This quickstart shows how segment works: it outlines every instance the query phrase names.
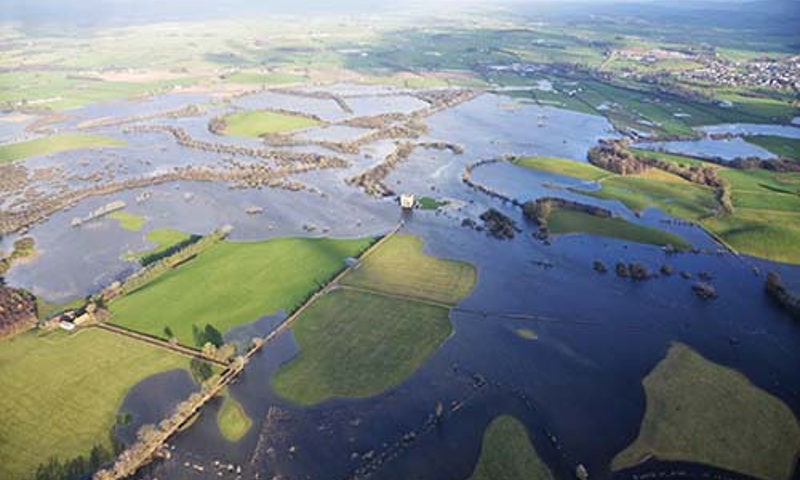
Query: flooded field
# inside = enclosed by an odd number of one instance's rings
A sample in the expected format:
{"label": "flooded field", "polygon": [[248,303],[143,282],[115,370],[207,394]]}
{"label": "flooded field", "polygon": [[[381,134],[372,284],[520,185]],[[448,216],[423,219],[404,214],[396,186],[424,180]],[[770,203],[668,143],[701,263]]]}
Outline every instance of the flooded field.
{"label": "flooded field", "polygon": [[[667,230],[691,242],[696,252],[669,253],[658,247],[581,234],[564,235],[544,243],[533,236],[538,230],[512,202],[495,199],[461,181],[468,165],[512,155],[558,157],[585,163],[587,151],[601,139],[619,137],[605,118],[549,107],[513,103],[503,95],[484,94],[421,119],[428,128],[414,142],[448,142],[464,150],[417,148],[387,174],[382,183],[393,190],[448,201],[439,210],[402,212],[393,198],[375,198],[345,180],[380,163],[403,139],[381,139],[362,146],[357,153],[336,152],[319,145],[292,145],[283,150],[342,158],[347,166],[298,172],[286,177],[303,188],[235,188],[229,182],[182,179],[89,197],[36,223],[24,233],[35,238],[39,256],[11,268],[5,277],[9,285],[23,287],[51,302],[65,302],[97,292],[141,267],[129,255],[153,248],[146,235],[163,227],[201,235],[231,224],[231,241],[249,241],[288,236],[364,237],[384,234],[403,221],[402,232],[420,236],[429,255],[466,261],[478,267],[478,286],[450,312],[454,332],[423,366],[396,388],[366,399],[337,398],[306,408],[277,397],[270,384],[275,371],[299,353],[290,329],[281,334],[254,358],[228,392],[254,422],[244,437],[234,443],[222,437],[216,420],[223,401],[214,400],[190,426],[170,441],[170,459],[159,460],[139,473],[139,478],[298,478],[468,479],[477,460],[485,427],[498,414],[511,413],[529,428],[537,451],[558,478],[573,478],[577,464],[584,465],[593,478],[635,478],[679,472],[733,479],[746,477],[693,463],[656,461],[612,473],[609,462],[637,437],[646,401],[641,382],[674,342],[684,343],[712,361],[738,370],[757,386],[776,396],[800,417],[800,328],[764,295],[765,271],[779,270],[788,286],[800,287],[800,267],[726,253],[706,231],[651,207],[636,215],[620,201],[594,199],[574,190],[598,190],[599,184],[501,162],[482,165],[472,171],[472,180],[518,203],[553,195],[602,207],[635,224]],[[430,104],[401,89],[344,85],[310,90],[330,97],[266,91],[237,97],[224,104],[205,95],[166,95],[139,102],[108,102],[77,110],[58,125],[65,130],[99,118],[149,115],[201,104],[201,114],[186,117],[134,119],[130,124],[179,126],[195,139],[246,148],[263,148],[263,139],[215,135],[208,130],[210,119],[237,109],[284,109],[316,116],[330,124],[301,131],[301,139],[350,141],[372,130],[340,124],[343,120],[392,113],[409,114]],[[127,132],[128,124],[92,129],[126,142],[126,147],[66,152],[27,159],[27,170],[57,168],[65,173],[41,184],[41,190],[78,189],[103,181],[132,179],[190,166],[216,168],[233,159],[247,165],[262,162],[250,156],[205,151],[180,145],[167,132]],[[172,371],[146,379],[128,393],[119,412],[131,415],[131,423],[117,430],[122,440],[130,441],[139,425],[155,422],[197,387],[186,372]],[[769,156],[768,152],[738,139],[661,143],[657,147],[706,157]],[[514,239],[500,240],[463,225],[491,207],[511,217],[519,229]],[[639,282],[592,270],[595,260],[610,264],[639,261],[654,272],[667,262],[677,274]],[[73,228],[71,221],[115,200],[126,202],[126,212],[145,218],[144,228],[132,232],[107,215]],[[252,323],[222,333],[240,345],[275,328],[287,314],[269,311]],[[733,125],[704,128],[704,132],[768,133],[800,139],[798,127]],[[692,282],[678,274],[709,275],[720,299],[706,302],[693,295]],[[6,119],[0,124],[0,140],[18,139],[25,125]],[[441,404],[442,421],[431,428],[428,422]],[[7,250],[20,233],[4,236],[1,249]],[[533,330],[536,340],[520,337],[519,329]],[[262,160],[277,169],[279,160]]]}

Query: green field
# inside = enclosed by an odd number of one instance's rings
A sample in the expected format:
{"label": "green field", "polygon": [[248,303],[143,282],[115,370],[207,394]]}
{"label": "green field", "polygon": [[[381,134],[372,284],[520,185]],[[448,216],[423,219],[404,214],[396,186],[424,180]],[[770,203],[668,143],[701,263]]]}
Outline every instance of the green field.
{"label": "green field", "polygon": [[[0,74],[0,84],[9,88],[0,88],[0,103],[19,104],[27,107],[55,111],[60,111],[103,101],[127,98],[168,91],[176,85],[186,86],[197,82],[197,78],[188,77],[138,82],[122,81],[106,81],[88,78],[76,78],[68,68],[64,70],[21,72],[9,72]],[[91,52],[93,48],[77,48],[84,53]],[[62,45],[55,45],[47,50],[59,49]],[[116,42],[121,41],[117,37]]]}
{"label": "green field", "polygon": [[333,397],[369,397],[399,384],[423,364],[452,332],[448,308],[371,293],[341,288],[330,293],[312,305],[294,324],[292,331],[301,353],[278,370],[273,379],[273,387],[278,394],[294,402],[305,405],[315,404]]}
{"label": "green field", "polygon": [[638,225],[617,217],[605,218],[566,208],[553,208],[548,218],[548,229],[551,234],[556,235],[579,233],[603,236],[640,243],[662,246],[670,245],[678,249],[687,250],[691,248],[691,244],[681,237],[666,231],[654,228]]}
{"label": "green field", "polygon": [[265,134],[283,133],[312,127],[322,124],[318,120],[298,114],[296,115],[265,110],[255,110],[238,112],[225,117],[226,124],[225,133],[231,135],[251,137],[258,137]]}
{"label": "green field", "polygon": [[589,181],[597,181],[613,175],[609,172],[588,163],[556,158],[538,157],[525,157],[523,158],[516,158],[511,162],[517,165],[532,169],[581,179]]}
{"label": "green field", "polygon": [[225,439],[231,442],[237,442],[248,432],[252,425],[252,421],[243,408],[230,394],[230,392],[226,392],[221,406],[217,415],[217,423],[221,433]]}
{"label": "green field", "polygon": [[612,469],[617,470],[637,464],[650,455],[667,460],[681,460],[707,464],[761,478],[778,479],[790,479],[800,448],[800,427],[791,410],[779,399],[752,384],[746,377],[732,369],[710,362],[685,345],[674,343],[667,355],[643,381],[647,405],[638,438],[612,461]]}
{"label": "green field", "polygon": [[342,283],[381,292],[433,301],[449,305],[453,305],[468,294],[477,279],[477,271],[473,266],[465,262],[439,259],[425,254],[422,250],[423,242],[419,237],[406,234],[398,234],[393,236],[371,255],[353,272],[343,279]]}
{"label": "green field", "polygon": [[[783,173],[757,169],[741,170],[725,167],[678,155],[634,149],[633,152],[684,166],[710,166],[717,169],[720,176],[730,184],[735,212],[727,215],[715,215],[719,207],[712,188],[692,183],[664,171],[653,169],[639,175],[610,175],[599,180],[603,188],[596,191],[569,189],[574,192],[593,197],[609,200],[618,200],[634,212],[640,212],[649,206],[657,207],[669,215],[697,222],[721,238],[729,245],[742,253],[781,262],[800,263],[800,251],[797,247],[800,242],[800,173]],[[526,163],[528,168],[563,174],[577,178],[586,178],[588,174],[581,167],[576,171],[572,160],[546,159]],[[554,233],[559,229],[569,233],[577,228],[574,219],[568,218],[565,226],[556,221]]]}
{"label": "green field", "polygon": [[121,228],[130,231],[139,231],[143,228],[147,221],[147,220],[144,216],[132,214],[123,210],[119,210],[109,214],[108,217],[118,221]]}
{"label": "green field", "polygon": [[54,153],[71,150],[96,148],[105,147],[115,147],[124,146],[126,142],[109,137],[100,135],[78,134],[59,134],[43,138],[12,144],[0,145],[0,163],[12,161],[29,157]]}
{"label": "green field", "polygon": [[422,240],[414,235],[395,234],[374,250],[354,269],[341,280],[343,286],[329,293],[306,310],[291,329],[300,348],[299,355],[279,369],[272,382],[277,393],[299,404],[314,404],[336,396],[364,397],[377,394],[399,384],[423,364],[452,332],[448,306],[456,303],[468,294],[477,279],[475,269],[471,264],[427,256],[422,251]]}
{"label": "green field", "polygon": [[[633,149],[634,153],[685,166],[710,166],[717,169],[720,176],[730,184],[732,200],[735,210],[733,214],[715,215],[719,208],[714,189],[689,182],[673,174],[652,168],[642,174],[622,176],[610,174],[599,180],[602,189],[595,191],[570,188],[573,192],[597,198],[619,201],[634,212],[640,212],[648,207],[656,207],[670,215],[699,223],[737,250],[743,253],[782,262],[800,263],[800,174],[776,172],[762,169],[734,169],[679,155]],[[579,163],[564,159],[545,159],[525,163],[526,167],[585,179],[589,175]],[[556,222],[555,228],[568,232],[580,227],[572,218],[564,226]]]}
{"label": "green field", "polygon": [[188,367],[189,362],[184,358],[127,338],[95,329],[88,329],[69,334],[58,331],[42,336],[35,332],[26,333],[0,343],[0,426],[0,478],[28,478],[39,465],[55,455],[64,461],[82,455],[87,458],[92,447],[99,444],[110,450],[110,434],[123,400],[130,388],[151,375],[169,370]]}
{"label": "green field", "polygon": [[180,267],[164,275],[142,288],[114,302],[110,307],[115,324],[164,338],[164,327],[169,327],[182,344],[194,345],[193,325],[202,329],[209,323],[223,333],[233,327],[258,320],[262,316],[282,310],[291,311],[345,266],[345,258],[356,256],[372,242],[371,238],[348,240],[293,238],[283,238],[258,242],[222,242]]}
{"label": "green field", "polygon": [[673,216],[694,220],[698,220],[711,214],[717,207],[713,189],[698,185],[659,180],[654,180],[642,175],[631,175],[610,177],[602,182],[602,189],[598,191],[579,191],[579,193],[608,200],[618,200],[625,204],[631,211],[640,212],[650,206],[654,206]]}
{"label": "green field", "polygon": [[531,441],[525,425],[515,418],[509,415],[504,415],[494,418],[486,429],[482,443],[481,452],[477,465],[468,480],[547,480],[554,478],[547,466],[539,457]]}
{"label": "green field", "polygon": [[[742,170],[720,166],[681,156],[650,152],[646,155],[686,166],[699,165],[716,167],[720,177],[726,180],[730,185],[732,193],[732,201],[736,211],[732,214],[702,218],[701,224],[722,238],[725,242],[743,253],[773,260],[791,263],[800,263],[800,180],[800,173],[785,173],[759,169]],[[695,219],[686,214],[684,218]]]}
{"label": "green field", "polygon": [[748,142],[754,144],[763,148],[778,156],[791,159],[800,160],[800,139],[782,137],[778,136],[764,135],[745,136],[744,139]]}

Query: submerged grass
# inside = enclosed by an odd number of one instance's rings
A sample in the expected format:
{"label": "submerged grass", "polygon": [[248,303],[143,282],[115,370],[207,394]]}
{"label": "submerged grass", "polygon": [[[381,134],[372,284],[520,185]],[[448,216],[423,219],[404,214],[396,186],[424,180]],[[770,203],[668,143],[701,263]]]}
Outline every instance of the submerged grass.
{"label": "submerged grass", "polygon": [[118,221],[121,228],[134,232],[139,231],[143,228],[147,221],[147,220],[144,216],[132,214],[123,210],[119,210],[109,214],[108,217]]}

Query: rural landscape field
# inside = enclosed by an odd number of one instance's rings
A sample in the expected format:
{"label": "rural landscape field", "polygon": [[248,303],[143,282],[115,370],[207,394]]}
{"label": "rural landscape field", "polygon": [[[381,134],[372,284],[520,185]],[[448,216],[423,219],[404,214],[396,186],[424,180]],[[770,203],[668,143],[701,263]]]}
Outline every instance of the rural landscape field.
{"label": "rural landscape field", "polygon": [[285,480],[800,479],[800,4],[795,0],[479,0],[320,1],[0,0],[0,480],[237,479]]}

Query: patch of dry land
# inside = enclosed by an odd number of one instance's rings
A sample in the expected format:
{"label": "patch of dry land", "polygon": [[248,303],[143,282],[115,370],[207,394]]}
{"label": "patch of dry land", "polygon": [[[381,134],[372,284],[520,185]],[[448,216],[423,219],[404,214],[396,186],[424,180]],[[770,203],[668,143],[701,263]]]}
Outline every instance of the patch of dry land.
{"label": "patch of dry land", "polygon": [[793,413],[781,400],[751,383],[746,377],[732,369],[710,362],[684,344],[673,344],[667,355],[643,381],[647,402],[647,407],[638,437],[633,443],[615,457],[612,463],[612,470],[618,470],[635,465],[651,457],[666,460],[679,460],[701,463],[765,479],[790,479],[800,450],[800,427]]}

